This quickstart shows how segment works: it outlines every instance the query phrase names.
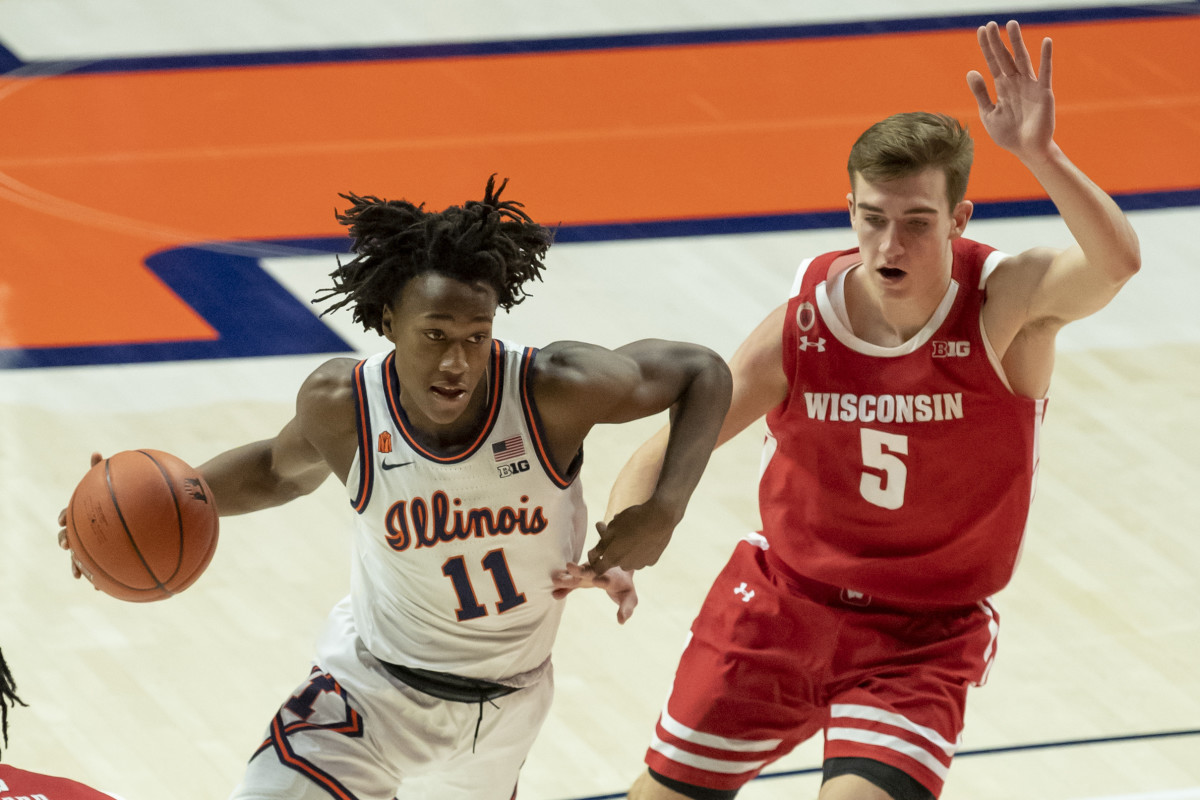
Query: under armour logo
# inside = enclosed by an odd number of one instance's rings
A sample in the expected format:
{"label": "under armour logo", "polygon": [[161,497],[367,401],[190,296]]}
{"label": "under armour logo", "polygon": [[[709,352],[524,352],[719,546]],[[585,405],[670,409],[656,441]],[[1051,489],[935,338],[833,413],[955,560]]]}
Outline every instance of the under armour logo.
{"label": "under armour logo", "polygon": [[753,590],[748,590],[747,583],[743,581],[740,586],[734,589],[734,594],[741,594],[743,602],[749,602],[755,593]]}
{"label": "under armour logo", "polygon": [[863,593],[848,589],[842,589],[841,594],[841,598],[842,602],[848,605],[863,607],[870,605],[872,601],[872,597]]}
{"label": "under armour logo", "polygon": [[799,345],[798,346],[801,351],[805,351],[810,347],[815,347],[818,352],[825,352],[825,339],[822,337],[818,337],[818,340],[814,342],[810,341],[807,336],[801,336]]}

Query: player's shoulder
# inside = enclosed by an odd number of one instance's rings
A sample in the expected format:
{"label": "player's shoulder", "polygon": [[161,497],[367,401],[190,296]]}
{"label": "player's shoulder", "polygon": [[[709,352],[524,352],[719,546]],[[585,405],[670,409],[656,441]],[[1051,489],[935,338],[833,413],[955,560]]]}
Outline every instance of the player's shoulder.
{"label": "player's shoulder", "polygon": [[361,362],[355,359],[344,357],[338,357],[325,361],[310,373],[303,383],[300,390],[302,394],[316,394],[321,395],[348,391],[353,385],[355,367]]}
{"label": "player's shoulder", "polygon": [[1011,254],[996,250],[990,253],[984,278],[990,294],[1009,291],[1019,291],[1023,293],[1037,284],[1055,259],[1062,251],[1053,247],[1039,246]]}
{"label": "player's shoulder", "polygon": [[533,376],[539,383],[548,384],[574,383],[585,380],[602,367],[606,360],[613,357],[612,351],[598,345],[574,340],[560,340],[549,343],[538,350],[532,368]]}
{"label": "player's shoulder", "polygon": [[355,419],[356,400],[354,372],[359,360],[340,357],[326,361],[316,368],[305,380],[298,391],[296,404],[298,413],[304,420],[318,421],[323,426],[330,426],[338,430],[350,428]]}

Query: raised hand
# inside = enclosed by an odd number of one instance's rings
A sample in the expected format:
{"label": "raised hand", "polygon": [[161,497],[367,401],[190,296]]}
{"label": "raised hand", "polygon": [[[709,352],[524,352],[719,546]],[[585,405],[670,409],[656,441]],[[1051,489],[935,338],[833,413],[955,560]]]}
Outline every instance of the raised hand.
{"label": "raised hand", "polygon": [[1007,32],[1012,51],[1004,42],[997,23],[990,22],[976,31],[980,47],[995,87],[995,103],[991,98],[986,80],[978,71],[972,70],[967,74],[967,82],[977,102],[980,118],[988,134],[996,143],[1024,160],[1043,158],[1051,149],[1055,124],[1055,107],[1052,89],[1052,41],[1044,37],[1041,46],[1039,75],[1023,40],[1019,24],[1015,21],[1008,21]]}

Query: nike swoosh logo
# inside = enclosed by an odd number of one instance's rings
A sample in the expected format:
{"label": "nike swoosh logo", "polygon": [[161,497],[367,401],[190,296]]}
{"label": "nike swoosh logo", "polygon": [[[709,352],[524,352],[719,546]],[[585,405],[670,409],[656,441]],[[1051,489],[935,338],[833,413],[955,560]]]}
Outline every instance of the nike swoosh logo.
{"label": "nike swoosh logo", "polygon": [[390,463],[385,460],[382,463],[383,470],[392,469],[405,466],[410,465],[414,462],[410,461],[406,462]]}

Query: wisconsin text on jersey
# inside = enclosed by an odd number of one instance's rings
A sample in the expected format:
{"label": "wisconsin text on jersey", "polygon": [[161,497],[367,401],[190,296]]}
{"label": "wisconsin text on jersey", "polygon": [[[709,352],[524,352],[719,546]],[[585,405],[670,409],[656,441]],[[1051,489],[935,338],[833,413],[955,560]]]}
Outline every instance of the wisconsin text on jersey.
{"label": "wisconsin text on jersey", "polygon": [[[541,505],[533,508],[519,507],[457,509],[451,510],[451,506],[461,506],[462,501],[458,497],[451,500],[445,492],[436,491],[428,502],[423,497],[393,503],[386,513],[387,543],[395,551],[405,551],[415,542],[415,548],[432,547],[440,543],[487,536],[508,535],[516,532],[535,535],[545,530],[548,524]],[[522,504],[529,502],[529,497],[522,495],[518,501]]]}
{"label": "wisconsin text on jersey", "polygon": [[887,423],[924,422],[963,419],[962,393],[949,393],[906,395],[892,394],[868,395],[804,392],[808,418],[817,420],[849,422],[874,422]]}

